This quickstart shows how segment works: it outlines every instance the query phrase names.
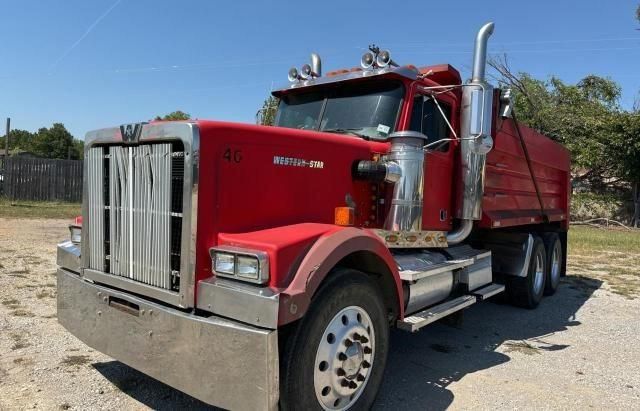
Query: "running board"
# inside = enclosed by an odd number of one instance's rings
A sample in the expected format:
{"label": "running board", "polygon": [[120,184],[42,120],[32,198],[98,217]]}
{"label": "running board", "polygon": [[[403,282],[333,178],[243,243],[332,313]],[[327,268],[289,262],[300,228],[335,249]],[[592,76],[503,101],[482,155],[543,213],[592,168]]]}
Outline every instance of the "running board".
{"label": "running board", "polygon": [[474,291],[469,295],[464,295],[418,312],[401,320],[397,321],[396,325],[398,328],[406,331],[415,332],[427,325],[439,320],[453,313],[463,309],[480,301],[485,300],[505,290],[505,286],[501,284],[491,284]]}
{"label": "running board", "polygon": [[396,323],[397,327],[402,330],[414,332],[429,324],[441,319],[453,313],[476,303],[477,297],[473,295],[465,295],[460,297],[453,299],[411,315]]}

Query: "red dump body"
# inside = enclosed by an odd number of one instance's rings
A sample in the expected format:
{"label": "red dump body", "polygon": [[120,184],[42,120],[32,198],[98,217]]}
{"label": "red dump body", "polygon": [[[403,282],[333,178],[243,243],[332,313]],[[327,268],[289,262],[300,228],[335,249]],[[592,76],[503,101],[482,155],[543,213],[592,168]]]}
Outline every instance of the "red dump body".
{"label": "red dump body", "polygon": [[[485,228],[494,228],[543,223],[544,219],[543,213],[522,144],[512,119],[496,119],[496,130],[494,134],[494,148],[487,156],[485,180],[485,190],[483,204],[483,216],[479,226]],[[544,213],[550,222],[560,222],[563,228],[568,227],[569,213],[570,174],[570,155],[567,149],[558,143],[520,123],[520,128],[529,156],[544,208]]]}

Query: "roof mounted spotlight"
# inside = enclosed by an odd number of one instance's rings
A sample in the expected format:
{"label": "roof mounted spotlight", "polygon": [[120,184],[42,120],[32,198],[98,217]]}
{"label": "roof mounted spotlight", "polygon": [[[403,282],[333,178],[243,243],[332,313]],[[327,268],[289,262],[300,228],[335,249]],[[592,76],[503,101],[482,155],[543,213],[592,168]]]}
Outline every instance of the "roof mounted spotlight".
{"label": "roof mounted spotlight", "polygon": [[321,67],[321,61],[320,56],[316,53],[311,53],[311,64],[305,64],[301,67],[299,72],[295,67],[291,68],[288,73],[288,78],[290,82],[295,82],[301,80],[307,80],[320,77],[322,68]]}
{"label": "roof mounted spotlight", "polygon": [[399,66],[391,59],[390,54],[391,53],[387,50],[382,50],[377,54],[376,59],[376,65],[381,68],[383,68],[387,66]]}
{"label": "roof mounted spotlight", "polygon": [[308,64],[304,64],[301,68],[299,75],[301,79],[306,80],[310,78],[310,77],[314,77],[313,72],[310,65]]}
{"label": "roof mounted spotlight", "polygon": [[373,53],[371,52],[365,52],[362,57],[360,64],[363,69],[369,69],[374,65],[375,61],[375,57]]}
{"label": "roof mounted spotlight", "polygon": [[297,68],[293,67],[289,70],[288,74],[288,78],[290,82],[295,82],[301,79],[300,73],[298,72]]}
{"label": "roof mounted spotlight", "polygon": [[368,46],[369,51],[364,54],[361,59],[361,67],[366,70],[369,69],[375,69],[384,68],[388,66],[399,66],[391,59],[389,50],[380,50],[380,48],[373,44]]}

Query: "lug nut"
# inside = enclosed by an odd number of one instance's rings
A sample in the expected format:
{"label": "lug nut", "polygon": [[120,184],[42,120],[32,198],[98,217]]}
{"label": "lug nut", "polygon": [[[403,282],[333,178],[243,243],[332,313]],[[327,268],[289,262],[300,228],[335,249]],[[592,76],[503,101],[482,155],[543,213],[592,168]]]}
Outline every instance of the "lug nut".
{"label": "lug nut", "polygon": [[340,384],[342,385],[340,386],[347,387],[350,385],[348,381],[345,379],[343,379]]}
{"label": "lug nut", "polygon": [[355,382],[351,381],[349,384],[349,388],[353,389],[357,388],[357,384]]}
{"label": "lug nut", "polygon": [[346,374],[345,370],[341,368],[337,369],[337,375],[340,376],[345,376]]}
{"label": "lug nut", "polygon": [[356,378],[358,382],[359,381],[362,382],[363,380],[364,382],[365,378],[362,374],[358,374]]}
{"label": "lug nut", "polygon": [[338,359],[341,361],[345,361],[347,358],[346,354],[344,353],[339,353],[338,355]]}
{"label": "lug nut", "polygon": [[356,340],[360,340],[361,338],[360,334],[356,333],[353,334],[353,339]]}
{"label": "lug nut", "polygon": [[344,345],[347,347],[349,347],[353,345],[353,342],[351,340],[347,339],[344,341]]}
{"label": "lug nut", "polygon": [[369,341],[367,337],[363,336],[360,338],[360,342],[364,344],[365,344]]}
{"label": "lug nut", "polygon": [[364,353],[366,354],[370,354],[372,353],[372,349],[369,347],[365,346],[364,349]]}
{"label": "lug nut", "polygon": [[362,367],[365,368],[370,368],[371,364],[369,362],[365,361],[362,362]]}

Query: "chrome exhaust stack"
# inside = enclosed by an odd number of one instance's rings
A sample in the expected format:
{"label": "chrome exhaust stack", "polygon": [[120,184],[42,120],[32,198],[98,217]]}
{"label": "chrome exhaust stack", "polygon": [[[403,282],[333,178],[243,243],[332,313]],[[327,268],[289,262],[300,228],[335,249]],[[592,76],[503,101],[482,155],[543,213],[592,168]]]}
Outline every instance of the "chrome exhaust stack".
{"label": "chrome exhaust stack", "polygon": [[484,191],[484,182],[486,159],[486,154],[493,148],[493,140],[491,136],[492,122],[493,88],[486,80],[485,76],[487,55],[487,43],[494,30],[494,23],[490,22],[486,24],[478,31],[475,42],[472,77],[470,81],[463,87],[461,117],[461,159],[463,188],[461,197],[457,203],[461,205],[456,214],[462,221],[459,229],[448,234],[447,239],[450,245],[460,243],[469,235],[473,220],[480,220],[482,216],[482,202]]}

